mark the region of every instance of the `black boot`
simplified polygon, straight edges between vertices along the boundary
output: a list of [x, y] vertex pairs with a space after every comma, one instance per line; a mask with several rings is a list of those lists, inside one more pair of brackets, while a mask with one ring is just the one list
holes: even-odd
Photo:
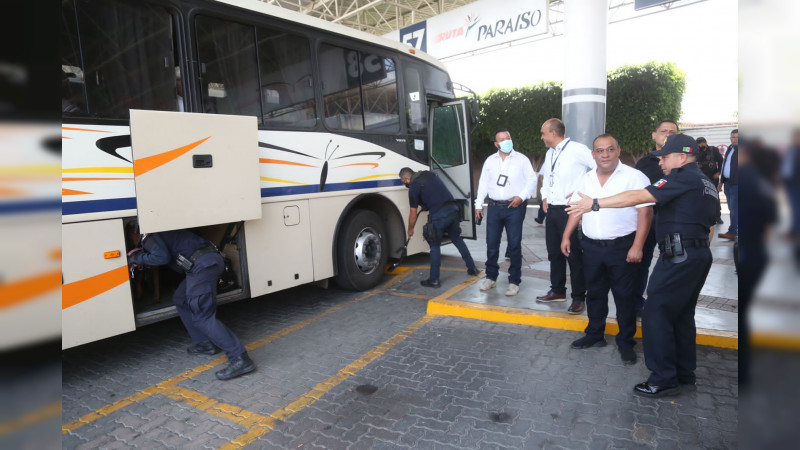
[[252, 372], [256, 368], [253, 362], [245, 352], [238, 356], [231, 359], [229, 365], [224, 369], [216, 372], [216, 377], [221, 380], [227, 380]]

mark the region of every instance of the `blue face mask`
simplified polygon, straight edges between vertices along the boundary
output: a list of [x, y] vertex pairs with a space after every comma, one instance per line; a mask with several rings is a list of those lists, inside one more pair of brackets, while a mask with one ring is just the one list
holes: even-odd
[[513, 148], [513, 144], [512, 140], [507, 140], [500, 142], [499, 146], [501, 151], [504, 153], [509, 153], [511, 152]]

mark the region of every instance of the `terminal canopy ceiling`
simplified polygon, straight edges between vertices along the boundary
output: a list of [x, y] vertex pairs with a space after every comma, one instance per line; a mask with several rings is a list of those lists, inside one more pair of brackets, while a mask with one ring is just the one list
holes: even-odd
[[465, 5], [472, 3], [477, 0], [398, 0], [394, 1], [386, 0], [260, 0], [265, 3], [278, 6], [332, 22], [377, 35], [382, 35]]

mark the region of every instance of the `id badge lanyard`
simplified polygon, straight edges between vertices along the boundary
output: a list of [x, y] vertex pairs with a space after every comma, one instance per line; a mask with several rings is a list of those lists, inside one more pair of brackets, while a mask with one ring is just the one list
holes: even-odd
[[569, 138], [558, 154], [554, 159], [551, 164], [551, 170], [549, 176], [549, 186], [552, 187], [554, 186], [554, 169], [558, 160], [565, 150], [568, 145], [571, 141], [570, 142]]

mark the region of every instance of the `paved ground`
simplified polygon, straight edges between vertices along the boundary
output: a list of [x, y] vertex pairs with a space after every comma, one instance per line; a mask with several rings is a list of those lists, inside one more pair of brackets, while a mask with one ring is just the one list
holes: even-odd
[[[674, 448], [736, 448], [738, 420], [737, 351], [699, 346], [697, 388], [663, 400], [642, 399], [633, 395], [630, 388], [647, 377], [639, 345], [639, 363], [623, 367], [613, 344], [601, 349], [571, 350], [569, 345], [581, 332], [426, 315], [427, 302], [433, 297], [465, 296], [478, 279], [467, 277], [457, 256], [446, 256], [442, 288], [434, 291], [420, 287], [417, 281], [426, 277], [426, 255], [417, 255], [370, 293], [355, 293], [309, 286], [223, 306], [219, 316], [242, 338], [259, 368], [255, 373], [227, 382], [217, 381], [213, 375], [225, 358], [191, 356], [184, 352], [190, 340], [177, 319], [155, 324], [131, 333], [62, 352], [63, 448], [293, 448]], [[540, 248], [535, 223], [526, 225], [526, 277], [537, 278]], [[479, 262], [484, 254], [479, 241], [470, 243]], [[724, 295], [728, 286], [708, 286], [708, 290]], [[723, 243], [714, 255], [725, 260]], [[723, 262], [714, 266], [734, 271]]]

